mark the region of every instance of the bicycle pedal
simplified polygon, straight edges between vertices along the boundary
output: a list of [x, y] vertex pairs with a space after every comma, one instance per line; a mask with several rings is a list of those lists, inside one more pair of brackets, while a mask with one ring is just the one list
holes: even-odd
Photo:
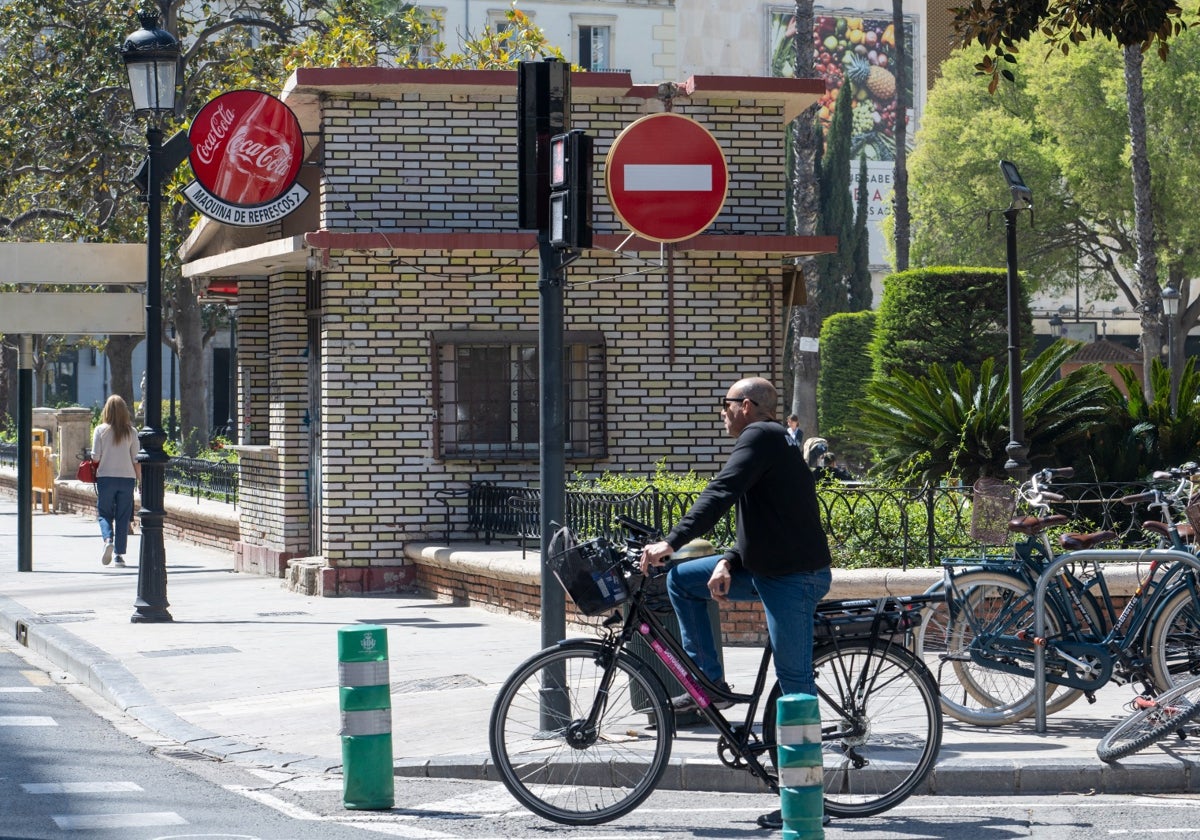
[[1086, 692], [1084, 696], [1085, 696], [1089, 704], [1095, 704], [1097, 701], [1096, 693], [1092, 692]]

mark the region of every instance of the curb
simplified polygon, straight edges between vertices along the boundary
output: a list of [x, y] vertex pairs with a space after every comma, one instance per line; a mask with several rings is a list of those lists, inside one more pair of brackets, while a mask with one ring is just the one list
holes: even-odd
[[0, 596], [0, 627], [10, 628], [14, 638], [30, 650], [62, 669], [114, 707], [164, 737], [208, 757], [243, 764], [284, 768], [303, 768], [317, 773], [340, 769], [340, 764], [330, 767], [327, 760], [311, 756], [283, 754], [233, 740], [192, 725], [156, 701], [144, 687], [121, 663], [98, 648], [55, 625], [41, 623], [41, 617], [5, 596]]
[[[208, 757], [240, 764], [321, 773], [341, 772], [341, 764], [309, 755], [280, 753], [224, 737], [192, 725], [155, 700], [145, 688], [118, 660], [4, 596], [0, 596], [0, 626], [34, 652], [74, 677], [114, 707], [164, 737]], [[1111, 765], [1096, 761], [1042, 759], [1032, 763], [1000, 758], [981, 767], [977, 761], [947, 757], [938, 763], [916, 794], [957, 795], [1085, 794], [1200, 793], [1200, 758], [1145, 753], [1134, 755]], [[767, 789], [747, 773], [730, 769], [715, 758], [672, 758], [658, 787], [665, 790], [752, 793]], [[393, 765], [394, 776], [404, 778], [451, 779], [500, 781], [489, 755], [462, 755], [398, 760]]]

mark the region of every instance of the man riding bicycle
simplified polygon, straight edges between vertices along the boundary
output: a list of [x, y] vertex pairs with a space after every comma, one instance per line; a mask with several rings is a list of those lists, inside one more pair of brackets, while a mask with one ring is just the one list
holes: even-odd
[[[769, 380], [749, 377], [732, 384], [721, 402], [721, 416], [727, 433], [737, 440], [727, 462], [664, 540], [645, 546], [640, 560], [644, 573], [650, 565], [660, 565], [679, 548], [712, 529], [730, 508], [736, 507], [737, 544], [723, 555], [682, 562], [668, 573], [667, 590], [678, 620], [682, 646], [708, 678], [728, 691], [708, 616], [707, 601], [762, 601], [777, 674], [783, 692], [816, 695], [812, 661], [814, 612], [831, 585], [831, 556], [820, 518], [813, 474], [805, 463], [802, 452], [775, 417], [778, 393]], [[694, 700], [686, 693], [671, 700], [678, 713], [695, 709]], [[774, 828], [782, 824], [778, 811], [759, 818], [760, 826]]]

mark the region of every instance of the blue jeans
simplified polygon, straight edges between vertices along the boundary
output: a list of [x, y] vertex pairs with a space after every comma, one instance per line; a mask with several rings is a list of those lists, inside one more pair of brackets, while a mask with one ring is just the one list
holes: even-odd
[[[816, 694], [812, 661], [814, 617], [816, 606], [831, 587], [831, 571], [828, 567], [814, 572], [800, 572], [780, 577], [756, 576], [744, 569], [733, 572], [728, 598], [733, 601], [762, 601], [768, 631], [774, 652], [776, 674], [784, 692]], [[707, 611], [707, 602], [711, 597], [707, 584], [721, 555], [685, 561], [672, 568], [667, 577], [667, 590], [678, 619], [683, 647], [703, 673], [715, 682], [724, 677]]]
[[122, 556], [126, 554], [128, 533], [133, 511], [134, 491], [137, 479], [114, 477], [97, 477], [97, 511], [102, 537], [107, 541], [113, 541], [115, 555]]

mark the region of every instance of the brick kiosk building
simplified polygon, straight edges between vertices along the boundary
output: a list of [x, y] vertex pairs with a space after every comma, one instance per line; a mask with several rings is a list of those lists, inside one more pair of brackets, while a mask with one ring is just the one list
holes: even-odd
[[[516, 230], [516, 72], [347, 68], [299, 70], [282, 94], [299, 118], [310, 148], [300, 179], [313, 193], [299, 211], [271, 226], [235, 229], [204, 219], [182, 249], [185, 277], [237, 279], [241, 483], [238, 568], [282, 576], [291, 557], [320, 557], [323, 595], [394, 590], [412, 580], [403, 555], [404, 543], [434, 538], [467, 539], [465, 508], [452, 494], [476, 480], [535, 485], [539, 479], [537, 409], [538, 252], [534, 233]], [[727, 453], [713, 398], [742, 374], [781, 378], [789, 257], [833, 250], [834, 237], [792, 237], [785, 233], [784, 131], [787, 123], [820, 95], [820, 80], [694, 77], [671, 108], [709, 128], [725, 150], [730, 172], [728, 201], [709, 231], [666, 250], [656, 243], [627, 238], [605, 197], [603, 163], [608, 148], [626, 124], [665, 108], [655, 86], [634, 86], [626, 73], [591, 73], [572, 77], [571, 125], [595, 137], [595, 246], [568, 268], [565, 308], [568, 470], [650, 473], [662, 458], [675, 470], [714, 471]]]

